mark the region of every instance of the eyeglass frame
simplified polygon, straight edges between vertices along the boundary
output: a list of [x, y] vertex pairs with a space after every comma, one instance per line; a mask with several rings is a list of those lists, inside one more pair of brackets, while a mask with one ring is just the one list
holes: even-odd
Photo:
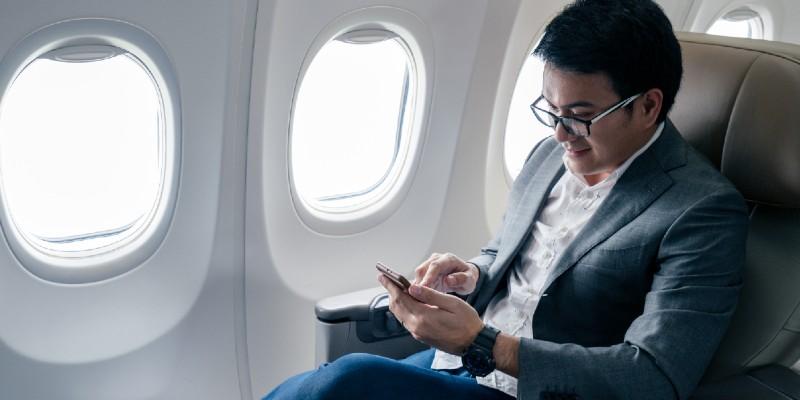
[[[588, 120], [572, 117], [564, 117], [556, 115], [535, 105], [545, 98], [543, 94], [532, 103], [530, 105], [531, 110], [535, 117], [544, 125], [550, 128], [556, 129], [559, 123], [564, 127], [566, 132], [571, 135], [581, 137], [587, 137], [591, 135], [590, 126], [615, 111], [628, 105], [644, 94], [643, 92], [624, 99], [592, 118]], [[584, 124], [586, 128], [586, 134], [584, 135], [574, 132], [569, 123], [564, 123], [565, 119], [567, 121], [576, 121]], [[545, 113], [552, 117], [555, 122], [552, 126], [543, 120], [537, 112], [537, 110]]]

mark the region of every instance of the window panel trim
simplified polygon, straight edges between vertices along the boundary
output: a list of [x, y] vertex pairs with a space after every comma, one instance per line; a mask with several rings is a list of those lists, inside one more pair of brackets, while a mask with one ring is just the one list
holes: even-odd
[[[342, 16], [332, 22], [317, 35], [307, 51], [295, 85], [290, 113], [289, 138], [286, 151], [289, 166], [287, 170], [291, 201], [298, 219], [307, 228], [317, 233], [334, 236], [355, 234], [369, 229], [379, 224], [396, 212], [413, 183], [414, 172], [418, 166], [423, 144], [426, 138], [427, 111], [432, 90], [433, 58], [433, 45], [428, 29], [420, 19], [407, 11], [392, 7], [376, 6], [353, 11]], [[402, 116], [403, 122], [401, 129], [407, 129], [410, 133], [399, 142], [398, 156], [407, 151], [406, 157], [397, 156], [397, 168], [390, 168], [384, 182], [393, 181], [370, 204], [338, 210], [333, 207], [313, 207], [303, 200], [296, 187], [291, 164], [292, 147], [291, 130], [300, 84], [315, 56], [325, 44], [350, 32], [362, 32], [371, 30], [383, 30], [398, 38], [405, 47], [416, 75], [411, 77], [409, 88], [416, 87], [416, 98], [409, 99], [406, 113]]]
[[[96, 282], [112, 278], [136, 268], [151, 256], [161, 244], [165, 237], [170, 223], [177, 195], [179, 171], [181, 162], [180, 145], [181, 139], [180, 102], [174, 70], [165, 51], [154, 37], [144, 30], [127, 22], [101, 18], [82, 18], [61, 21], [44, 27], [28, 35], [16, 44], [4, 57], [0, 66], [0, 93], [6, 93], [16, 78], [30, 63], [41, 57], [68, 56], [70, 51], [79, 50], [117, 48], [134, 56], [151, 76], [159, 93], [163, 116], [160, 122], [165, 133], [163, 142], [158, 144], [163, 147], [163, 178], [151, 221], [122, 246], [111, 251], [99, 251], [80, 257], [49, 254], [31, 243], [16, 228], [7, 206], [4, 194], [0, 196], [0, 219], [2, 223], [2, 232], [19, 264], [11, 267], [23, 268], [37, 278], [57, 283], [70, 284], [82, 284]], [[73, 57], [80, 54], [72, 52]]]

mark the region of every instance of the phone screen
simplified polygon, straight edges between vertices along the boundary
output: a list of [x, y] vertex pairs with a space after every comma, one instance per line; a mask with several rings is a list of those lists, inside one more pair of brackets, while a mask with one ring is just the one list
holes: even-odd
[[405, 291], [407, 291], [411, 284], [403, 275], [393, 270], [381, 262], [376, 262], [376, 269], [398, 286]]

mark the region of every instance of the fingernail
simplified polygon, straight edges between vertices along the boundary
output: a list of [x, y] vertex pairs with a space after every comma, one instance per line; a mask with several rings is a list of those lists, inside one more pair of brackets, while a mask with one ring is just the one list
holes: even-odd
[[413, 295], [420, 295], [422, 291], [420, 287], [417, 285], [412, 285], [409, 289], [410, 293]]

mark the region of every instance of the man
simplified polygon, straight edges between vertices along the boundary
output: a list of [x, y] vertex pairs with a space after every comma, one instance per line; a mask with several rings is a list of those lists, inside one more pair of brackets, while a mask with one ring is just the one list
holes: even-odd
[[534, 53], [545, 61], [543, 93], [531, 106], [536, 118], [556, 131], [533, 150], [512, 189], [502, 228], [478, 258], [465, 262], [452, 254], [435, 254], [416, 269], [416, 283], [406, 293], [383, 277], [378, 277], [391, 296], [391, 310], [415, 338], [434, 347], [400, 362], [369, 355], [348, 355], [315, 371], [292, 378], [271, 394], [271, 398], [477, 398], [686, 399], [694, 390], [729, 323], [739, 293], [748, 212], [741, 196], [713, 167], [686, 144], [666, 117], [679, 87], [682, 72], [680, 49], [668, 19], [652, 0], [578, 0], [553, 19]]

